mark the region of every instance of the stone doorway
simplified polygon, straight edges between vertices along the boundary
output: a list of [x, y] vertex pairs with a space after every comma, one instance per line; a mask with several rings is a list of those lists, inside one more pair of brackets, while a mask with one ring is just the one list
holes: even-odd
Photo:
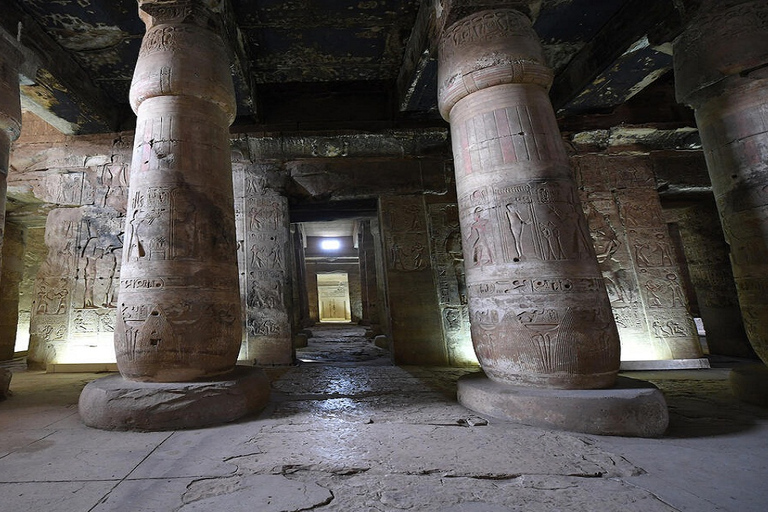
[[340, 273], [318, 273], [317, 278], [318, 308], [319, 320], [322, 323], [347, 323], [351, 322], [351, 310], [348, 275], [345, 271]]

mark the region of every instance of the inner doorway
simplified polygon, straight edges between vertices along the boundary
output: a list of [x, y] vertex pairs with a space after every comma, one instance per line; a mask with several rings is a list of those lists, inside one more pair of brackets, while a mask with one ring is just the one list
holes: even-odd
[[347, 323], [351, 322], [351, 305], [349, 289], [348, 273], [317, 273], [318, 308], [319, 320], [322, 323]]

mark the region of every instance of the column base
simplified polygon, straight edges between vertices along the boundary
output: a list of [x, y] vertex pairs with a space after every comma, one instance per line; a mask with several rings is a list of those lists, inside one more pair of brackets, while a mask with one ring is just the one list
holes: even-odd
[[129, 381], [118, 375], [111, 375], [91, 382], [84, 387], [79, 399], [79, 413], [84, 423], [91, 427], [107, 430], [161, 431], [204, 427], [229, 422], [263, 409], [269, 400], [270, 390], [269, 380], [261, 369], [238, 365], [233, 372], [216, 380], [195, 382], [163, 383]]
[[592, 434], [640, 437], [657, 437], [663, 435], [668, 425], [669, 419], [664, 395], [653, 385], [644, 381], [619, 376], [614, 388], [591, 390], [571, 390], [505, 385], [491, 380], [481, 373], [463, 376], [458, 382], [458, 400], [462, 405], [479, 413], [532, 426]]
[[649, 370], [669, 370], [692, 369], [707, 369], [711, 367], [708, 358], [696, 358], [694, 359], [681, 359], [659, 360], [642, 360], [622, 361], [620, 365], [620, 371], [626, 371]]
[[730, 373], [729, 378], [732, 390], [739, 400], [755, 405], [768, 406], [768, 367], [764, 364], [759, 363], [741, 366], [734, 368]]

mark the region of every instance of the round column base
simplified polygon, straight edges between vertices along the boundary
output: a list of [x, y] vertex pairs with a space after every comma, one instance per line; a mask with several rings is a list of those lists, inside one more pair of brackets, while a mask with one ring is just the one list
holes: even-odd
[[730, 373], [729, 377], [731, 388], [734, 393], [740, 400], [751, 404], [763, 406], [768, 406], [768, 367], [764, 364], [758, 363], [756, 364], [750, 364], [734, 368]]
[[619, 376], [615, 387], [607, 389], [571, 390], [506, 385], [490, 380], [483, 373], [464, 376], [458, 380], [458, 400], [462, 405], [479, 413], [500, 419], [512, 421], [536, 427], [594, 434], [639, 437], [659, 437], [666, 431], [669, 420], [666, 402], [660, 390], [648, 382]]
[[269, 400], [270, 383], [262, 369], [243, 366], [237, 366], [233, 372], [216, 380], [194, 382], [162, 383], [129, 381], [118, 375], [111, 375], [91, 382], [84, 387], [79, 399], [79, 413], [84, 423], [91, 427], [107, 430], [161, 431], [204, 427], [229, 422], [263, 409]]

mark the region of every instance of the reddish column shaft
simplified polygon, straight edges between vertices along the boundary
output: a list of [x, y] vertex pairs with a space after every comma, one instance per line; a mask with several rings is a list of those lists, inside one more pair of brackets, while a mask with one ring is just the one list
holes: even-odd
[[477, 12], [448, 28], [441, 41], [438, 76], [441, 114], [450, 121], [470, 312], [473, 343], [483, 369], [490, 378], [504, 383], [569, 388], [607, 388], [614, 383], [619, 364], [619, 341], [603, 281], [599, 271], [574, 182], [547, 92], [552, 76], [543, 59], [537, 38], [525, 16], [513, 9]]

